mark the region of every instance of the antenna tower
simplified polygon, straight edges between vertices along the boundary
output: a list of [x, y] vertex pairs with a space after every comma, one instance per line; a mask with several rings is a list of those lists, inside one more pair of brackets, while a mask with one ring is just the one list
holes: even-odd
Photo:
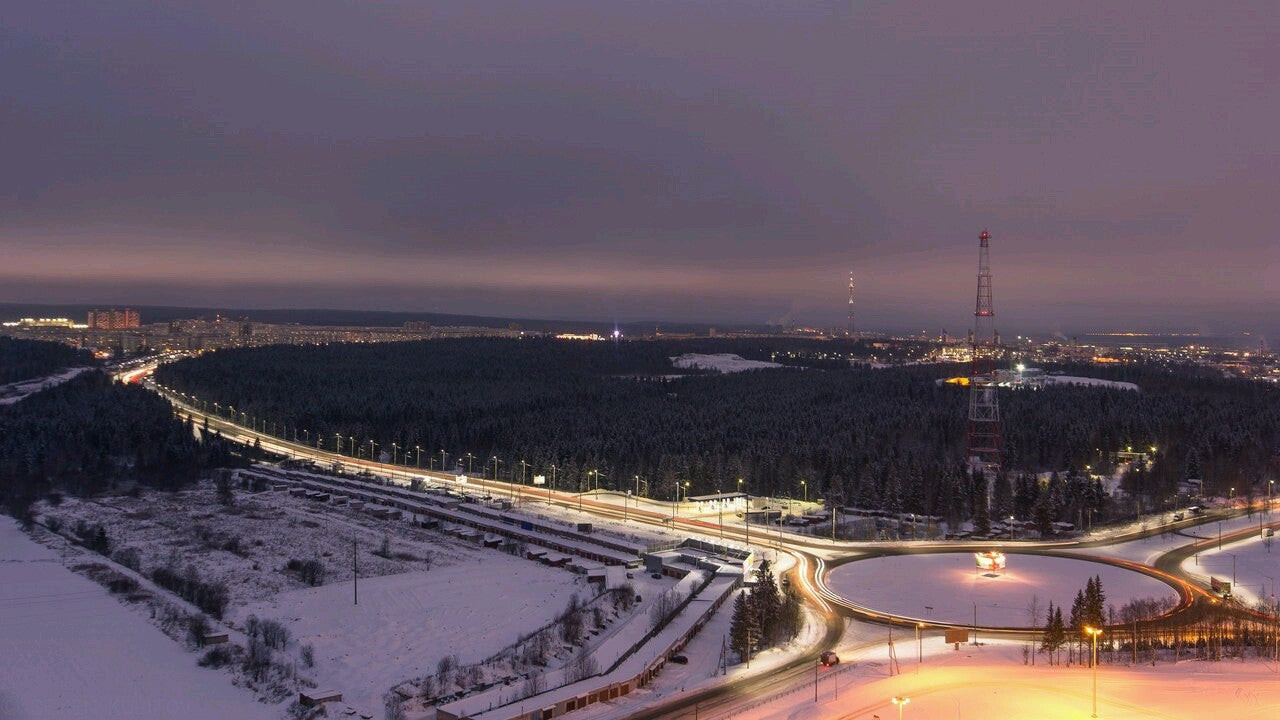
[[854, 276], [852, 270], [849, 274], [848, 287], [848, 297], [847, 316], [846, 335], [853, 336], [855, 332], [854, 319]]
[[999, 338], [994, 329], [994, 311], [992, 299], [992, 283], [989, 262], [989, 234], [985, 229], [979, 234], [980, 246], [974, 328], [971, 338], [972, 358], [966, 456], [971, 471], [982, 471], [989, 483], [999, 469], [1001, 461], [1001, 430], [997, 396], [996, 363], [999, 350]]

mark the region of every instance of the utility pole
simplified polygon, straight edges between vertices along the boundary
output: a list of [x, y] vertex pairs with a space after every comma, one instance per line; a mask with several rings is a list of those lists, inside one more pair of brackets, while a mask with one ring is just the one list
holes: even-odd
[[353, 604], [358, 606], [358, 567], [357, 540], [353, 536], [353, 553], [352, 557], [353, 563]]

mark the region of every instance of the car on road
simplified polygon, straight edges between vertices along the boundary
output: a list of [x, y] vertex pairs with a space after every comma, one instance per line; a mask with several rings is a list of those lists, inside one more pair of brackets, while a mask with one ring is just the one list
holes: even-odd
[[837, 654], [832, 651], [825, 651], [820, 656], [819, 660], [823, 666], [830, 667], [839, 664], [840, 660]]
[[679, 654], [671, 656], [670, 661], [677, 664], [689, 664], [689, 659], [684, 655], [680, 655]]
[[1173, 514], [1174, 521], [1180, 521], [1184, 519], [1185, 515], [1183, 512], [1178, 512]]

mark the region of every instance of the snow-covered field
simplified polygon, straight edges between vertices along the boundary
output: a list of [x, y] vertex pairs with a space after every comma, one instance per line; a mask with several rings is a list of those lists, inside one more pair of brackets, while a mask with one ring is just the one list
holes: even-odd
[[[436, 672], [439, 660], [452, 655], [462, 665], [481, 662], [554, 618], [575, 594], [585, 602], [600, 591], [585, 584], [585, 577], [398, 521], [376, 519], [364, 512], [273, 492], [248, 493], [237, 489], [233, 505], [221, 505], [211, 482], [190, 489], [175, 493], [144, 492], [140, 497], [116, 496], [90, 500], [66, 498], [57, 506], [40, 505], [41, 523], [61, 522], [60, 532], [71, 537], [78, 522], [103, 526], [115, 560], [131, 553], [144, 576], [157, 567], [194, 568], [204, 582], [224, 582], [231, 596], [224, 623], [234, 630], [244, 630], [248, 616], [285, 623], [293, 638], [282, 654], [318, 685], [343, 692], [345, 701], [367, 713], [380, 709], [385, 691]], [[318, 561], [323, 568], [323, 584], [312, 588], [285, 565], [293, 560]], [[476, 682], [500, 678], [513, 671], [504, 662], [492, 662], [476, 678]], [[353, 539], [360, 570], [359, 605], [353, 603], [352, 563]], [[314, 668], [301, 661], [303, 646], [314, 648]], [[380, 555], [386, 542], [389, 558]]]
[[316, 667], [310, 672], [320, 686], [344, 690], [344, 701], [366, 709], [380, 708], [382, 694], [394, 684], [434, 673], [440, 658], [455, 654], [463, 665], [479, 662], [517, 640], [519, 636], [552, 620], [575, 591], [587, 599], [594, 593], [575, 581], [583, 577], [490, 550], [483, 562], [365, 579], [360, 582], [358, 604], [354, 604], [351, 581], [283, 593], [272, 599], [236, 609], [235, 618], [241, 621], [250, 614], [285, 621], [299, 643], [314, 646]]
[[1035, 380], [1045, 385], [1072, 385], [1102, 387], [1112, 389], [1138, 391], [1139, 387], [1134, 383], [1076, 376], [1056, 375], [1047, 375]]
[[973, 623], [976, 602], [978, 625], [1024, 627], [1032, 625], [1027, 608], [1034, 595], [1038, 599], [1039, 613], [1033, 624], [1042, 624], [1047, 602], [1070, 607], [1077, 591], [1082, 590], [1091, 576], [1101, 576], [1108, 603], [1119, 607], [1134, 598], [1175, 596], [1174, 590], [1159, 580], [1114, 566], [1060, 557], [1010, 554], [1007, 569], [995, 578], [977, 573], [972, 553], [940, 553], [882, 557], [856, 561], [837, 567], [828, 574], [827, 584], [833, 591], [854, 602], [873, 609], [929, 620], [959, 623]]
[[104, 588], [64, 567], [57, 552], [31, 540], [8, 517], [0, 517], [0, 718], [7, 720], [42, 720], [48, 718], [191, 720], [231, 718], [246, 720], [278, 717], [278, 708], [257, 703], [249, 691], [234, 687], [225, 673], [196, 666], [197, 654], [187, 651], [149, 623], [144, 616], [110, 596]]
[[670, 359], [676, 368], [689, 369], [696, 368], [728, 373], [760, 369], [784, 367], [781, 364], [763, 361], [747, 360], [735, 354], [726, 353], [712, 354], [687, 353]]

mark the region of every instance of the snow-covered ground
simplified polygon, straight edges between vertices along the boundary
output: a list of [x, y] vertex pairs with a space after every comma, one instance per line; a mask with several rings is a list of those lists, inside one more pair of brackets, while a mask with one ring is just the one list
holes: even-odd
[[[840, 653], [844, 664], [857, 666], [820, 679], [816, 703], [811, 683], [773, 700], [725, 714], [703, 714], [714, 720], [731, 717], [737, 720], [865, 720], [898, 718], [899, 708], [891, 699], [908, 698], [902, 709], [903, 720], [938, 718], [965, 720], [1004, 718], [1047, 720], [1081, 720], [1091, 715], [1093, 672], [1084, 666], [1047, 665], [1042, 655], [1033, 667], [1022, 660], [1023, 642], [997, 641], [977, 647], [965, 644], [957, 652], [935, 635], [923, 640], [924, 660], [917, 675], [915, 640], [897, 637], [896, 647], [901, 673], [890, 675], [885, 628], [855, 624], [849, 640], [862, 642], [863, 651], [857, 654]], [[1268, 661], [1192, 661], [1131, 666], [1100, 653], [1103, 660], [1098, 669], [1098, 717], [1114, 720], [1191, 720], [1197, 718], [1229, 718], [1245, 720], [1268, 720], [1280, 716], [1280, 668]]]
[[[1241, 516], [1219, 522], [1213, 521], [1206, 524], [1185, 528], [1178, 532], [1168, 532], [1163, 534], [1117, 544], [1068, 550], [1074, 554], [1111, 557], [1125, 559], [1151, 565], [1159, 555], [1181, 546], [1195, 542], [1199, 538], [1210, 538], [1217, 537], [1220, 524], [1222, 533], [1227, 534], [1244, 528], [1258, 525], [1258, 515], [1253, 517]], [[1152, 526], [1160, 518], [1156, 517], [1151, 522]]]
[[[462, 666], [483, 661], [551, 620], [575, 594], [585, 602], [600, 591], [586, 584], [585, 576], [411, 526], [408, 522], [377, 519], [361, 511], [271, 491], [254, 493], [237, 490], [231, 507], [220, 505], [211, 483], [203, 483], [178, 493], [144, 492], [140, 497], [116, 496], [92, 500], [66, 498], [58, 506], [39, 505], [41, 523], [60, 519], [62, 532], [70, 536], [79, 521], [103, 526], [115, 552], [137, 552], [136, 563], [145, 575], [158, 566], [194, 567], [204, 581], [225, 583], [231, 596], [225, 623], [234, 630], [245, 629], [248, 616], [284, 622], [294, 638], [285, 652], [305, 675], [325, 688], [343, 691], [345, 701], [367, 713], [381, 709], [383, 693], [395, 686], [434, 673], [441, 658], [455, 655]], [[319, 560], [324, 569], [324, 584], [311, 588], [285, 566], [290, 559]], [[513, 671], [501, 661], [487, 664], [477, 681], [497, 679]], [[353, 604], [351, 560], [354, 540], [360, 567], [359, 605]], [[673, 582], [645, 577], [632, 580], [645, 593]], [[301, 663], [301, 648], [314, 647], [315, 667]], [[380, 556], [382, 542], [387, 542], [390, 557]]]
[[149, 719], [262, 719], [278, 717], [278, 708], [257, 703], [249, 691], [234, 687], [225, 673], [196, 666], [197, 655], [182, 648], [130, 607], [121, 604], [100, 586], [64, 567], [57, 552], [32, 541], [8, 517], [0, 517], [0, 654], [0, 718], [7, 720], [42, 720], [46, 718]]
[[1208, 585], [1210, 576], [1227, 581], [1235, 580], [1231, 593], [1245, 605], [1253, 606], [1260, 600], [1264, 600], [1269, 607], [1275, 600], [1272, 593], [1277, 590], [1276, 584], [1280, 582], [1280, 544], [1275, 543], [1275, 537], [1269, 538], [1272, 542], [1268, 544], [1260, 532], [1248, 539], [1223, 545], [1222, 550], [1218, 550], [1216, 545], [1183, 562], [1181, 569]]
[[383, 692], [397, 683], [434, 673], [439, 659], [455, 654], [463, 665], [479, 662], [550, 620], [562, 610], [575, 590], [586, 599], [593, 595], [573, 574], [491, 550], [483, 562], [365, 579], [360, 582], [358, 604], [354, 604], [351, 581], [282, 593], [273, 599], [236, 609], [234, 619], [241, 623], [249, 614], [285, 621], [299, 643], [314, 646], [316, 667], [309, 671], [321, 687], [343, 690], [345, 701], [359, 708], [379, 709]]
[[1139, 387], [1134, 383], [1076, 376], [1056, 375], [1048, 375], [1035, 379], [1034, 381], [1046, 385], [1072, 385], [1102, 387], [1112, 389], [1138, 391]]
[[783, 367], [782, 364], [764, 361], [747, 360], [735, 354], [726, 353], [712, 354], [687, 353], [682, 355], [670, 358], [675, 367], [685, 369], [704, 369], [727, 373], [761, 369]]
[[87, 367], [79, 367], [66, 370], [46, 376], [11, 384], [0, 386], [0, 405], [10, 405], [44, 389], [61, 384], [91, 369]]
[[[1101, 576], [1108, 603], [1118, 607], [1135, 598], [1174, 596], [1171, 587], [1151, 577], [1109, 565], [1060, 557], [1010, 554], [1007, 568], [994, 578], [976, 572], [972, 553], [938, 553], [930, 554], [890, 556], [856, 561], [837, 567], [828, 574], [827, 583], [830, 589], [851, 601], [870, 608], [921, 619], [957, 623], [973, 623], [976, 602], [977, 624], [991, 626], [1024, 627], [1043, 623], [1047, 602], [1070, 607], [1077, 591], [1082, 590], [1091, 576]], [[1027, 608], [1034, 595], [1038, 602], [1038, 614], [1033, 622]]]

